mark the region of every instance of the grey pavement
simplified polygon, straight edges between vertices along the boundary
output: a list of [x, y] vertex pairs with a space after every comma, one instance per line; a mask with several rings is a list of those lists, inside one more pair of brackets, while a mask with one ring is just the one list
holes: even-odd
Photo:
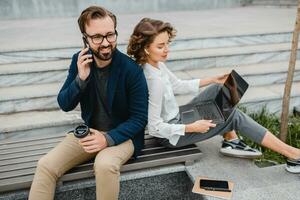
[[[260, 200], [264, 199], [269, 200], [279, 200], [283, 199], [288, 200], [295, 200], [299, 199], [300, 193], [300, 179], [299, 175], [291, 174], [284, 170], [285, 165], [280, 165], [262, 168], [260, 168], [255, 165], [253, 160], [234, 158], [224, 156], [219, 153], [219, 149], [222, 139], [221, 137], [215, 137], [209, 140], [201, 142], [197, 144], [203, 153], [203, 156], [200, 161], [196, 163], [192, 166], [186, 167], [186, 171], [194, 180], [198, 176], [208, 177], [213, 179], [228, 180], [233, 182], [234, 186], [232, 200], [251, 200], [256, 199]], [[216, 199], [218, 198], [207, 197], [207, 199]]]

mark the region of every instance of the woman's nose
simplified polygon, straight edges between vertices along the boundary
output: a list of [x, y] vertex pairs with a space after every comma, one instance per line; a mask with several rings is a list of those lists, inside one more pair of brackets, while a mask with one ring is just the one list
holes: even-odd
[[169, 51], [169, 46], [167, 45], [164, 49], [164, 50], [167, 54]]

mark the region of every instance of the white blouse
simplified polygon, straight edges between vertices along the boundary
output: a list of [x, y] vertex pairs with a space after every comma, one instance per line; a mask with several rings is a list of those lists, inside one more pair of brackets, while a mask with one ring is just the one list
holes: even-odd
[[144, 72], [147, 82], [149, 92], [148, 109], [148, 123], [147, 127], [150, 135], [161, 138], [167, 138], [172, 145], [176, 145], [180, 137], [181, 136], [185, 135], [185, 125], [181, 124], [172, 124], [168, 123], [170, 120], [175, 119], [179, 112], [179, 108], [175, 98], [174, 93], [176, 94], [199, 93], [199, 83], [200, 79], [186, 80], [180, 80], [168, 69], [164, 63], [160, 62], [159, 61], [158, 68], [154, 67], [147, 63], [143, 65]]

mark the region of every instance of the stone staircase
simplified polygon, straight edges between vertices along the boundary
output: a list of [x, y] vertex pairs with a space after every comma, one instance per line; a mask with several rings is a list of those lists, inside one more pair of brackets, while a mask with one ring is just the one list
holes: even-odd
[[253, 0], [252, 3], [252, 5], [259, 6], [271, 6], [288, 7], [294, 7], [298, 5], [298, 0]]
[[[228, 72], [233, 68], [245, 77], [251, 86], [243, 98], [241, 103], [251, 110], [256, 110], [266, 105], [271, 112], [279, 113], [281, 106], [281, 101], [290, 53], [291, 35], [290, 16], [285, 17], [294, 10], [277, 9], [273, 8], [268, 10], [250, 7], [207, 12], [177, 12], [148, 14], [154, 18], [166, 18], [170, 21], [187, 16], [191, 19], [191, 24], [177, 21], [177, 26], [181, 33], [171, 46], [171, 53], [167, 65], [173, 71], [182, 79], [200, 78]], [[14, 22], [8, 21], [1, 22], [3, 30], [0, 35], [9, 33], [13, 36], [6, 35], [7, 39], [1, 41], [5, 45], [0, 47], [0, 139], [32, 137], [42, 134], [62, 134], [81, 122], [80, 107], [73, 111], [66, 113], [59, 110], [56, 99], [59, 90], [66, 76], [72, 54], [82, 48], [78, 42], [76, 33], [59, 31], [64, 34], [56, 35], [56, 30], [61, 30], [64, 26], [71, 27], [76, 19], [65, 18], [54, 21], [46, 20], [18, 21]], [[126, 33], [124, 36], [120, 35], [118, 48], [125, 53], [126, 41], [130, 32], [128, 28], [145, 14], [141, 15], [125, 15], [121, 17], [120, 33]], [[296, 105], [300, 105], [300, 67], [297, 61], [290, 108]], [[32, 23], [34, 41], [29, 36], [23, 46], [22, 40], [15, 36], [23, 23], [25, 28]], [[266, 10], [271, 15], [282, 16], [276, 27], [268, 22], [274, 18], [264, 18]], [[193, 96], [188, 95], [176, 96], [180, 105], [186, 102]], [[56, 41], [41, 40], [38, 36], [42, 34], [50, 34]], [[48, 24], [48, 28], [39, 30], [33, 27], [39, 27], [44, 23]], [[247, 17], [259, 15], [257, 19]], [[226, 22], [219, 21], [226, 16]], [[204, 20], [197, 20], [207, 18], [210, 24]], [[62, 45], [57, 48], [53, 43]], [[58, 23], [63, 21], [63, 25]], [[206, 29], [201, 28], [206, 25]]]
[[[285, 33], [274, 33], [240, 36], [232, 36], [209, 38], [191, 38], [175, 40], [171, 47], [172, 51], [167, 64], [171, 70], [175, 72], [177, 76], [183, 79], [200, 78], [228, 72], [233, 68], [245, 77], [251, 86], [243, 99], [242, 104], [255, 111], [265, 105], [273, 112], [279, 112], [281, 105], [281, 101], [290, 53], [291, 32]], [[34, 136], [42, 133], [47, 134], [60, 134], [81, 122], [79, 109], [66, 113], [60, 111], [56, 100], [57, 94], [66, 76], [72, 53], [77, 51], [81, 47], [75, 48], [40, 50], [17, 52], [9, 52], [1, 55], [0, 76], [0, 138], [5, 139], [26, 136]], [[291, 107], [300, 104], [300, 66], [297, 62], [291, 99]], [[180, 105], [186, 102], [193, 96], [187, 95], [177, 97]], [[126, 43], [118, 45], [121, 50], [125, 51]]]

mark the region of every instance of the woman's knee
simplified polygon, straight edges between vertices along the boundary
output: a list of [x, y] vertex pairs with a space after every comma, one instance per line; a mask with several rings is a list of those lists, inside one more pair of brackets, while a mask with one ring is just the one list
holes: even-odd
[[245, 116], [242, 115], [246, 115], [243, 112], [238, 109], [234, 109], [228, 119], [228, 123], [232, 124], [231, 125], [232, 130], [234, 130], [238, 131], [239, 129], [239, 123], [244, 120], [241, 119]]

